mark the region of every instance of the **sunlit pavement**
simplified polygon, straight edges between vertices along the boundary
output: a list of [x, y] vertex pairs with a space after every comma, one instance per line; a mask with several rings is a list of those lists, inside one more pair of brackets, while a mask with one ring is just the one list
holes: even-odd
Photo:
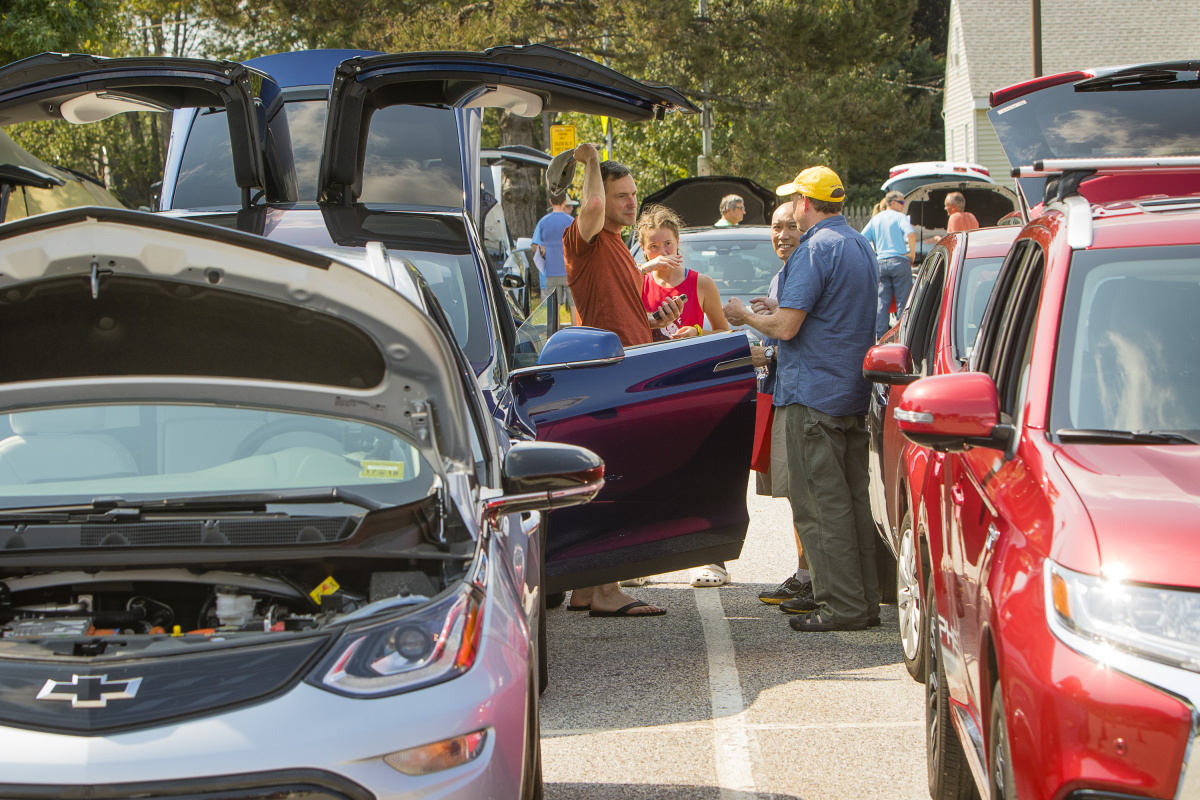
[[788, 502], [750, 493], [751, 527], [741, 559], [729, 564], [734, 584], [718, 589], [692, 589], [686, 571], [657, 576], [643, 588], [627, 590], [636, 597], [670, 609], [665, 617], [638, 619], [594, 619], [562, 607], [549, 612], [550, 685], [542, 700], [544, 778], [548, 800], [607, 798], [764, 798], [844, 799], [851, 798], [927, 798], [923, 724], [923, 687], [908, 676], [900, 657], [895, 606], [882, 607], [882, 627], [859, 632], [795, 633], [788, 626], [784, 613], [757, 600], [758, 591], [776, 585], [796, 567]]

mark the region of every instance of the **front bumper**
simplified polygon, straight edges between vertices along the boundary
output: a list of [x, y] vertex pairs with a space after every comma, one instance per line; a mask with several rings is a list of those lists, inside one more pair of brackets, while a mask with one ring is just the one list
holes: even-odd
[[[517, 798], [522, 780], [530, 696], [530, 657], [527, 632], [501, 592], [489, 591], [484, 612], [484, 629], [478, 658], [470, 670], [453, 680], [408, 693], [369, 699], [344, 697], [304, 683], [266, 702], [175, 724], [103, 736], [79, 736], [0, 727], [0, 798], [76, 798], [91, 800], [185, 796], [215, 800], [278, 800], [387, 800], [403, 798]], [[425, 776], [406, 776], [381, 760], [390, 753], [481, 730], [488, 729], [487, 741], [479, 757], [461, 766]]]

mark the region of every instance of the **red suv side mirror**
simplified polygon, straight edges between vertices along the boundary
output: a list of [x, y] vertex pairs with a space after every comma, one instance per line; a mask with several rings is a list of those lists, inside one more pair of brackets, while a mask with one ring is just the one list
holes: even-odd
[[919, 445], [942, 451], [961, 451], [969, 445], [1001, 449], [1007, 449], [1013, 432], [1011, 425], [1001, 424], [997, 389], [991, 376], [978, 372], [961, 372], [953, 374], [928, 377], [913, 383], [906, 391], [895, 413], [896, 424], [905, 437]]
[[873, 346], [867, 351], [863, 364], [863, 375], [867, 380], [877, 383], [892, 385], [907, 385], [917, 380], [922, 376], [913, 373], [913, 365], [910, 351], [906, 345], [893, 343]]

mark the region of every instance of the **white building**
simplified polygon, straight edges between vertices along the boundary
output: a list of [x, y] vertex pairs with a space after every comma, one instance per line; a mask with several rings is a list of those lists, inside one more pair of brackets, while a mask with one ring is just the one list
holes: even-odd
[[[1032, 79], [1031, 0], [951, 0], [943, 107], [946, 160], [976, 162], [988, 168], [994, 180], [1011, 188], [1010, 168], [986, 114], [991, 91]], [[1042, 73], [1046, 75], [1093, 67], [1175, 60], [1200, 59], [1200, 3], [1178, 0], [1042, 0]]]

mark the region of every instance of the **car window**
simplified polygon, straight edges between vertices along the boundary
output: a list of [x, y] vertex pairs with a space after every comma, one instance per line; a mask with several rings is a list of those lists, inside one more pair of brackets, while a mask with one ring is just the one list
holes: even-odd
[[771, 280], [783, 265], [774, 251], [768, 235], [760, 238], [698, 239], [683, 238], [681, 246], [685, 266], [695, 270], [713, 279], [723, 299], [738, 296], [744, 299], [767, 294]]
[[362, 191], [359, 200], [364, 203], [377, 203], [462, 208], [464, 204], [462, 167], [457, 123], [453, 110], [437, 107], [398, 105], [377, 110], [371, 116], [364, 158]]
[[196, 208], [241, 206], [241, 193], [234, 178], [234, 166], [225, 110], [207, 109], [198, 113], [189, 132], [182, 158], [172, 204], [173, 208]]
[[1009, 304], [1015, 301], [1014, 293], [1025, 264], [1037, 246], [1031, 241], [1023, 240], [1016, 243], [1003, 263], [997, 276], [992, 293], [986, 304], [975, 346], [970, 358], [970, 369], [992, 373], [992, 364]]
[[1196, 310], [1200, 307], [1200, 246], [1150, 247], [1078, 252], [1073, 258], [1065, 296], [1051, 410], [1051, 428], [1100, 429], [1130, 431], [1200, 431], [1200, 334], [1195, 323]]
[[327, 113], [327, 102], [323, 100], [286, 101], [285, 106], [289, 127], [298, 187], [298, 199], [303, 202], [314, 202], [317, 198], [318, 171], [324, 140], [324, 130]]
[[1006, 320], [996, 358], [993, 363], [993, 377], [996, 381], [1001, 413], [1011, 419], [1018, 419], [1021, 410], [1019, 406], [1032, 356], [1033, 333], [1040, 301], [1043, 271], [1039, 248], [1027, 263], [1026, 269], [1007, 309]]
[[961, 362], [965, 362], [971, 355], [982, 318], [996, 280], [1003, 257], [965, 259], [959, 274], [952, 314], [954, 355]]
[[945, 265], [945, 254], [939, 250], [923, 263], [910, 301], [904, 315], [905, 319], [901, 335], [902, 340], [909, 348], [916, 370], [925, 376], [932, 373], [937, 337], [938, 321], [944, 285]]
[[392, 249], [390, 254], [406, 259], [414, 265], [431, 288], [450, 324], [456, 340], [467, 354], [469, 360], [478, 367], [491, 358], [491, 338], [488, 333], [488, 316], [484, 309], [484, 300], [475, 258], [469, 253], [454, 254], [400, 249]]
[[0, 441], [0, 506], [29, 505], [36, 498], [90, 502], [93, 497], [112, 495], [129, 499], [209, 493], [240, 493], [308, 488], [349, 487], [387, 504], [414, 501], [424, 496], [432, 482], [433, 471], [415, 447], [393, 431], [354, 420], [272, 410], [214, 405], [114, 405], [108, 404], [28, 411], [7, 415], [13, 434]]

